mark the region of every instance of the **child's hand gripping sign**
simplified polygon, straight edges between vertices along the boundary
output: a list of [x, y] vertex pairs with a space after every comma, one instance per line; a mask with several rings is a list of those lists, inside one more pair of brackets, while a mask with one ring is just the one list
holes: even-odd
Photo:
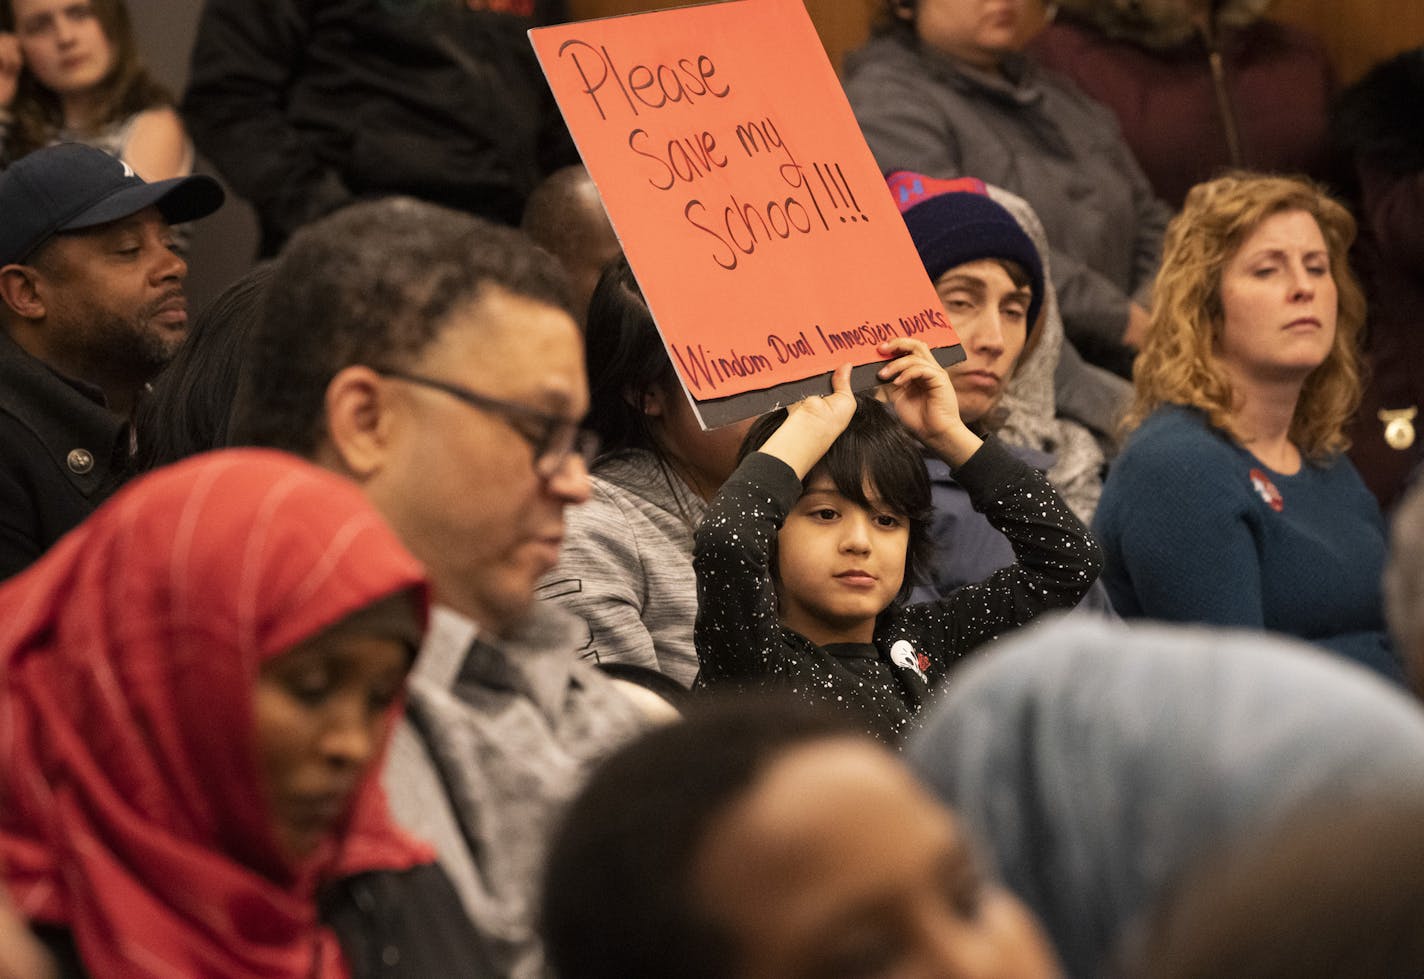
[[827, 389], [826, 374], [845, 361], [859, 365], [851, 381], [857, 389], [872, 385], [881, 360], [877, 345], [896, 338], [922, 339], [947, 366], [964, 356], [800, 0], [733, 0], [726, 2], [533, 30], [531, 40], [703, 427], [721, 425]]

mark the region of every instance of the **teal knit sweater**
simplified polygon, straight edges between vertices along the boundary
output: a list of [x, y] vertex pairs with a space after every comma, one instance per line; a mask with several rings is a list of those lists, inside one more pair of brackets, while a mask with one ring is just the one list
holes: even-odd
[[1157, 411], [1137, 431], [1110, 470], [1093, 527], [1105, 551], [1104, 580], [1115, 609], [1125, 617], [1266, 629], [1314, 642], [1397, 679], [1403, 674], [1385, 632], [1380, 584], [1386, 553], [1385, 529], [1378, 507], [1348, 459], [1340, 455], [1321, 465], [1306, 462], [1294, 476], [1273, 472], [1224, 433], [1210, 427], [1201, 411], [1171, 405]]

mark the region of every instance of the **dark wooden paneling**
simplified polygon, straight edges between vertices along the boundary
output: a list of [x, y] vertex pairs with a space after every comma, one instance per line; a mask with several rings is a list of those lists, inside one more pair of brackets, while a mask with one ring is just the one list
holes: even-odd
[[1303, 26], [1316, 32], [1324, 41], [1344, 83], [1352, 82], [1374, 64], [1403, 50], [1424, 45], [1424, 3], [1419, 0], [1279, 0], [1272, 13], [1280, 19]]
[[[1274, 17], [1312, 29], [1324, 39], [1344, 83], [1354, 80], [1374, 63], [1408, 48], [1424, 45], [1424, 0], [1277, 0]], [[867, 35], [872, 12], [880, 8], [880, 0], [804, 0], [833, 63], [839, 67], [845, 52], [861, 44]], [[572, 13], [579, 19], [686, 5], [683, 0], [569, 0]]]

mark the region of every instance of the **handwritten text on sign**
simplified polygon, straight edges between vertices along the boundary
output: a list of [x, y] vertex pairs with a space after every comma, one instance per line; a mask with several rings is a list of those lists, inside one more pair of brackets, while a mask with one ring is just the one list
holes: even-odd
[[[759, 243], [830, 230], [832, 219], [843, 223], [868, 220], [838, 163], [812, 163], [810, 177], [785, 143], [773, 115], [738, 123], [720, 142], [713, 130], [671, 136], [665, 142], [640, 125], [633, 126], [626, 137], [629, 150], [645, 162], [647, 184], [658, 191], [675, 191], [680, 184], [693, 184], [739, 159], [767, 161], [793, 193], [782, 200], [774, 199], [755, 205], [733, 198], [710, 205], [699, 197], [690, 197], [681, 210], [687, 223], [718, 242], [709, 257], [727, 271], [737, 269], [740, 255], [753, 255]], [[717, 68], [708, 54], [679, 58], [676, 66], [635, 64], [624, 74], [605, 45], [599, 48], [575, 38], [559, 46], [559, 57], [569, 59], [601, 120], [623, 115], [633, 119], [674, 104], [692, 105], [702, 98], [727, 99], [731, 93], [730, 83], [715, 78]]]
[[933, 347], [957, 343], [799, 0], [739, 0], [532, 31], [531, 38], [683, 380], [696, 401], [714, 399], [822, 374], [848, 359], [861, 363], [877, 359], [873, 345], [892, 336], [923, 336]]

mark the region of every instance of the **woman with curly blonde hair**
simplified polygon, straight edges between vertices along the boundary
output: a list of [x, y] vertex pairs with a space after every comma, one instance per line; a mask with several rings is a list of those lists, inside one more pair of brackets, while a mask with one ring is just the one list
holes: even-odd
[[1104, 579], [1116, 609], [1126, 616], [1273, 630], [1318, 643], [1396, 678], [1401, 671], [1384, 629], [1379, 584], [1387, 546], [1378, 506], [1343, 453], [1348, 444], [1343, 430], [1360, 397], [1359, 338], [1365, 302], [1346, 261], [1356, 227], [1347, 211], [1315, 185], [1298, 179], [1237, 173], [1195, 186], [1167, 232], [1162, 266], [1154, 286], [1152, 322], [1134, 370], [1135, 399], [1125, 424], [1133, 434], [1109, 475], [1094, 525], [1108, 559]]

